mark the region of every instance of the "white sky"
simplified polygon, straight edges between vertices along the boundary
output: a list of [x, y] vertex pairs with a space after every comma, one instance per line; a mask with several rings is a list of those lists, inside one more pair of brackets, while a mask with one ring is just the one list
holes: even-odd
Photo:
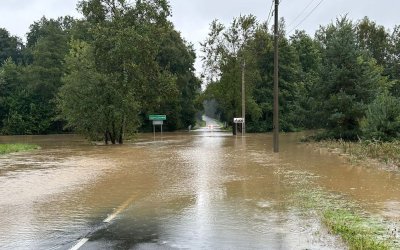
[[[218, 19], [225, 24], [229, 24], [233, 18], [243, 14], [252, 14], [258, 17], [260, 20], [265, 21], [268, 15], [272, 0], [170, 0], [173, 15], [171, 19], [186, 40], [194, 44], [196, 49], [199, 50], [199, 42], [202, 42], [207, 36], [210, 22], [214, 19]], [[366, 16], [387, 28], [392, 29], [396, 24], [400, 25], [400, 1], [396, 0], [324, 0], [311, 16], [304, 21], [298, 28], [306, 30], [309, 34], [313, 35], [320, 25], [325, 25], [335, 20], [338, 16], [346, 14], [351, 18], [355, 20], [360, 19]], [[0, 27], [6, 28], [12, 35], [16, 35], [23, 38], [28, 31], [30, 24], [44, 16], [51, 18], [56, 18], [60, 16], [71, 15], [76, 17], [80, 16], [76, 10], [76, 5], [79, 0], [1, 0], [0, 17]], [[280, 16], [284, 17], [287, 25], [291, 24], [307, 5], [311, 4], [301, 17], [296, 20], [293, 25], [286, 29], [289, 30], [298, 24], [321, 0], [282, 0], [280, 7]], [[198, 59], [196, 63], [196, 69], [200, 69], [201, 64]]]

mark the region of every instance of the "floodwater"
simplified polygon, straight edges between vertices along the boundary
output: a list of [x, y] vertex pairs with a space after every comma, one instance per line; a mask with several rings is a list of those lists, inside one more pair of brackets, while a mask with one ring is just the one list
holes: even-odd
[[281, 153], [277, 155], [272, 154], [272, 136], [268, 134], [251, 134], [235, 137], [225, 132], [204, 129], [196, 132], [166, 133], [162, 135], [142, 134], [134, 142], [119, 146], [102, 146], [89, 144], [81, 137], [73, 135], [8, 137], [0, 137], [0, 142], [21, 142], [38, 144], [42, 149], [32, 152], [0, 156], [0, 249], [328, 249], [346, 249], [345, 245], [336, 237], [329, 234], [317, 217], [304, 212], [297, 206], [293, 195], [301, 186], [295, 179], [289, 186], [286, 180], [288, 173], [300, 173], [314, 177], [312, 184], [360, 203], [367, 211], [394, 220], [400, 219], [400, 174], [393, 172], [388, 172], [350, 165], [340, 158], [321, 151], [316, 151], [298, 142], [303, 134], [289, 134], [281, 136]]

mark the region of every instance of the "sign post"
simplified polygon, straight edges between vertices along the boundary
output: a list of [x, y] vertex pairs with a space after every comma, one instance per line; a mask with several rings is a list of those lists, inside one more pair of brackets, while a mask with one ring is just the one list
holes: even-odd
[[235, 133], [237, 136], [237, 128], [238, 124], [242, 124], [242, 135], [244, 135], [243, 125], [245, 121], [244, 122], [244, 118], [234, 118], [235, 129], [236, 133]]
[[155, 138], [155, 126], [161, 126], [161, 137], [163, 133], [163, 125], [164, 121], [168, 120], [167, 119], [166, 115], [149, 115], [149, 120], [152, 121], [153, 125], [153, 133]]

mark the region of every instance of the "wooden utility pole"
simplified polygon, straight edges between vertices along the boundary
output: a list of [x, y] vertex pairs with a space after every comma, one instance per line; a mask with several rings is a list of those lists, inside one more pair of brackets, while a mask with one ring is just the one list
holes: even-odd
[[279, 78], [278, 80], [279, 74], [279, 52], [278, 48], [279, 36], [279, 18], [278, 14], [279, 0], [275, 0], [275, 13], [274, 36], [274, 107], [273, 122], [274, 128], [273, 143], [274, 151], [275, 153], [279, 153]]
[[245, 125], [246, 121], [245, 116], [245, 69], [246, 63], [245, 65], [245, 60], [243, 57], [242, 68], [242, 116], [243, 120], [242, 127], [242, 135], [246, 134], [245, 133]]

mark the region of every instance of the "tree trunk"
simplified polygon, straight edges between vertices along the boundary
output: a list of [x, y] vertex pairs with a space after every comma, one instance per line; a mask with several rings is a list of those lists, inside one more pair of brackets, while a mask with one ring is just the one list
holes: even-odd
[[107, 130], [104, 134], [104, 137], [105, 145], [108, 145], [108, 140], [109, 142], [108, 136], [108, 132]]
[[116, 138], [117, 140], [116, 136], [115, 123], [113, 120], [112, 125], [112, 130], [111, 137], [112, 135], [111, 140], [113, 145], [114, 144], [115, 146], [116, 142]]
[[118, 140], [119, 144], [123, 144], [123, 127], [121, 126], [119, 135], [119, 139]]
[[126, 120], [125, 116], [122, 121], [122, 123], [120, 127], [119, 136], [119, 144], [123, 144], [123, 140], [124, 126]]
[[108, 132], [109, 137], [112, 144], [115, 145], [116, 144], [115, 135], [110, 132]]

